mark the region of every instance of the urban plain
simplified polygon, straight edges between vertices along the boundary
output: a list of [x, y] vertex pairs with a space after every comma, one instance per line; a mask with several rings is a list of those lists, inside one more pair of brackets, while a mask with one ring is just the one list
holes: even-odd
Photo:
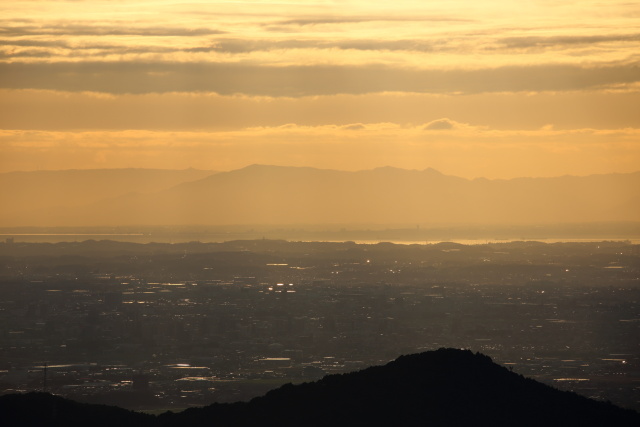
[[570, 243], [515, 242], [468, 245], [453, 243], [424, 244], [301, 242], [262, 239], [213, 243], [133, 243], [91, 240], [82, 242], [28, 243], [8, 240], [0, 245], [0, 390], [1, 394], [42, 390], [80, 401], [111, 404], [133, 409], [161, 412], [212, 403], [247, 400], [283, 384], [313, 381], [327, 374], [348, 372], [393, 360], [400, 355], [450, 347], [482, 352], [516, 372], [559, 388], [636, 410], [640, 409], [639, 299], [640, 295], [640, 245], [622, 241]]

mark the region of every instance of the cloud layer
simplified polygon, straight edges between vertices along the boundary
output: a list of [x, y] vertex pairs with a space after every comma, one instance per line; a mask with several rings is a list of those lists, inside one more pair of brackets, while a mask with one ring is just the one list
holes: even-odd
[[505, 0], [432, 2], [402, 0], [388, 4], [356, 0], [271, 2], [259, 1], [216, 3], [197, 0], [186, 3], [169, 0], [115, 1], [88, 0], [81, 2], [6, 1], [0, 4], [0, 170], [109, 166], [233, 168], [256, 162], [348, 168], [390, 165], [423, 169], [430, 166], [464, 176], [512, 176], [528, 159], [530, 174], [562, 173], [561, 153], [573, 153], [564, 162], [568, 172], [581, 174], [629, 169], [637, 157], [640, 92], [640, 33], [637, 28], [640, 6], [629, 1], [515, 2]]
[[256, 96], [302, 96], [391, 92], [424, 93], [447, 93], [470, 94], [486, 92], [519, 92], [570, 91], [611, 87], [640, 83], [640, 64], [619, 64], [603, 67], [585, 67], [574, 65], [511, 66], [476, 70], [417, 70], [375, 65], [349, 66], [265, 66], [253, 64], [168, 63], [63, 62], [42, 64], [24, 63], [0, 63], [0, 73], [3, 77], [3, 87], [13, 89], [31, 88], [70, 91], [89, 91], [119, 94], [134, 93], [191, 92], [214, 92], [220, 94], [242, 94]]

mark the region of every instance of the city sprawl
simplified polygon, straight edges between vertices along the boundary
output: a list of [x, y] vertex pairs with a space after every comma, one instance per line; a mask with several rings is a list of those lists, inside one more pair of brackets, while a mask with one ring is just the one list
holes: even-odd
[[390, 361], [400, 355], [445, 347], [467, 348], [481, 352], [516, 372], [559, 388], [640, 410], [640, 246], [626, 242], [556, 243], [517, 242], [470, 245], [443, 243], [426, 245], [370, 244], [260, 240], [219, 243], [141, 244], [95, 241], [49, 244], [21, 243], [9, 239], [0, 245], [0, 393], [43, 390], [82, 401], [108, 403], [138, 409], [165, 409], [250, 399], [284, 383], [312, 381], [327, 374], [347, 372]]

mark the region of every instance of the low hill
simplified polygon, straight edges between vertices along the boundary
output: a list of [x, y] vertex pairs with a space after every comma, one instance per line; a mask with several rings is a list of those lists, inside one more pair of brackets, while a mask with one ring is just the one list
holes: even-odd
[[[326, 376], [317, 382], [283, 386], [251, 401], [231, 404], [215, 404], [202, 408], [192, 408], [176, 414], [168, 412], [154, 419], [115, 408], [108, 414], [106, 407], [76, 404], [43, 394], [12, 395], [0, 397], [0, 422], [4, 425], [106, 425], [99, 422], [123, 416], [115, 425], [155, 425], [160, 427], [183, 426], [430, 426], [460, 426], [464, 425], [497, 426], [640, 426], [640, 414], [606, 403], [593, 401], [570, 392], [564, 392], [523, 377], [493, 363], [489, 357], [466, 350], [441, 349], [432, 352], [403, 356], [387, 364], [348, 374]], [[75, 410], [78, 416], [71, 423], [69, 417]]]
[[157, 425], [157, 421], [153, 416], [135, 412], [111, 406], [81, 403], [44, 393], [37, 393], [19, 394], [0, 396], [0, 425], [8, 427], [40, 427], [44, 426], [57, 427], [91, 426], [96, 427], [151, 427]]
[[165, 414], [160, 417], [163, 426], [256, 426], [327, 426], [331, 425], [362, 426], [454, 426], [473, 425], [496, 426], [640, 426], [640, 414], [604, 403], [590, 400], [573, 393], [560, 391], [514, 373], [492, 362], [489, 357], [476, 353], [453, 349], [441, 349], [436, 351], [400, 357], [384, 366], [379, 366], [348, 374], [328, 376], [319, 381], [295, 386], [287, 385], [249, 402], [226, 405], [215, 404], [201, 409], [190, 409], [178, 414]]

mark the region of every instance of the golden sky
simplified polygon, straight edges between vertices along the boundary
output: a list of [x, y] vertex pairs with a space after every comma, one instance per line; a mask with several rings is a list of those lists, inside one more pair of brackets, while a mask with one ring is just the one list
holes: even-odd
[[444, 173], [465, 177], [509, 178], [519, 176], [581, 175], [640, 170], [640, 3], [628, 1], [552, 0], [344, 1], [90, 1], [0, 1], [0, 172], [20, 170], [142, 167], [151, 168], [231, 170], [255, 163], [356, 170], [387, 166], [416, 169], [431, 167]]

